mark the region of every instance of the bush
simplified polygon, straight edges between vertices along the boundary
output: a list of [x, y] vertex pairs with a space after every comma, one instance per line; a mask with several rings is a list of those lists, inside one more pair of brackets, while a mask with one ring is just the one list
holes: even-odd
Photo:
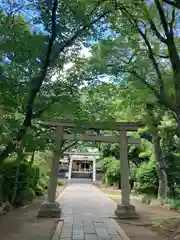
[[115, 158], [111, 157], [106, 157], [108, 158], [104, 158], [102, 159], [98, 162], [96, 167], [98, 168], [96, 169], [102, 170], [100, 171], [106, 172], [110, 165], [111, 165], [112, 161], [117, 160]]
[[60, 180], [58, 180], [58, 186], [64, 186], [64, 182]]
[[44, 190], [47, 190], [48, 188], [48, 176], [43, 174], [42, 173], [38, 183]]
[[173, 210], [177, 210], [180, 209], [180, 200], [171, 199], [167, 198], [168, 199], [164, 199], [162, 202], [163, 206], [165, 204], [169, 205], [169, 208]]
[[27, 201], [32, 201], [35, 197], [36, 196], [35, 191], [31, 188], [26, 188], [24, 192], [24, 200]]
[[45, 192], [45, 191], [42, 186], [38, 184], [36, 187], [35, 192], [36, 196], [43, 196]]
[[109, 185], [118, 184], [120, 181], [120, 161], [118, 160], [113, 160], [107, 169], [106, 173], [105, 173], [107, 180], [107, 184]]
[[144, 194], [152, 195], [156, 196], [157, 195], [158, 187], [158, 177], [157, 175], [155, 161], [153, 160], [151, 160], [147, 163], [143, 163], [137, 168], [136, 177], [136, 181], [135, 190], [137, 193]]
[[35, 196], [35, 191], [37, 184], [39, 180], [39, 169], [35, 166], [31, 167], [28, 163], [24, 162], [19, 165], [17, 162], [13, 161], [8, 161], [3, 163], [0, 167], [1, 185], [1, 189], [2, 201], [12, 201], [13, 194], [15, 183], [15, 179], [17, 168], [19, 168], [19, 175], [17, 187], [16, 196], [13, 203], [16, 205], [21, 205], [26, 201], [32, 200]]
[[110, 158], [105, 158], [100, 160], [99, 165], [104, 172], [105, 170], [105, 173], [103, 175], [101, 182], [107, 186], [107, 185], [111, 185], [118, 184], [120, 181], [120, 161], [115, 159], [116, 158], [112, 158], [108, 157]]
[[180, 200], [176, 200], [172, 201], [172, 203], [170, 205], [170, 209], [176, 210], [180, 209]]

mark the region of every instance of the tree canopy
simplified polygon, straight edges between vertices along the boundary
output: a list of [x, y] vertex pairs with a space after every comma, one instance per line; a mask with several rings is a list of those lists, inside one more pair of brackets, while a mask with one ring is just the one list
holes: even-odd
[[[133, 146], [129, 147], [129, 155], [131, 163], [139, 167], [144, 160], [147, 162], [141, 167], [153, 174], [155, 168], [157, 175], [152, 181], [159, 180], [158, 196], [166, 198], [170, 186], [176, 187], [179, 183], [179, 179], [173, 175], [174, 168], [178, 169], [180, 125], [180, 82], [179, 31], [180, 10], [179, 1], [161, 0], [140, 1], [126, 0], [118, 0], [114, 1], [106, 0], [94, 1], [86, 0], [57, 0], [39, 1], [26, 0], [22, 1], [1, 1], [0, 6], [0, 134], [0, 166], [12, 158], [18, 160], [29, 161], [29, 157], [34, 161], [34, 153], [50, 151], [53, 149], [53, 128], [45, 129], [37, 121], [51, 118], [90, 121], [142, 121], [146, 126], [133, 135], [142, 137], [141, 143], [137, 148]], [[118, 159], [118, 145], [95, 144], [105, 157], [113, 157]], [[120, 167], [116, 161], [108, 171], [106, 176], [108, 176]], [[64, 142], [64, 150], [78, 143]], [[112, 179], [120, 179], [117, 171]], [[141, 180], [141, 169], [138, 174]]]

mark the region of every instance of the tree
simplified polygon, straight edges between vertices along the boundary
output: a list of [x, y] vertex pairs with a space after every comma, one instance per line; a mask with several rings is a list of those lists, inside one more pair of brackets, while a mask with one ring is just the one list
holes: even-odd
[[[37, 9], [41, 12], [39, 20], [44, 26], [47, 33], [45, 37], [47, 40], [47, 48], [45, 55], [44, 51], [38, 59], [39, 64], [39, 68], [37, 74], [32, 74], [29, 81], [30, 85], [30, 89], [29, 94], [27, 98], [27, 103], [24, 109], [24, 117], [21, 125], [19, 129], [13, 134], [13, 139], [11, 139], [5, 148], [1, 151], [0, 156], [1, 163], [9, 154], [9, 153], [13, 152], [16, 146], [16, 142], [19, 142], [23, 138], [26, 133], [27, 129], [31, 126], [32, 119], [40, 114], [34, 113], [34, 106], [36, 98], [44, 84], [51, 75], [55, 66], [62, 69], [62, 65], [66, 62], [68, 57], [69, 49], [71, 46], [73, 51], [77, 51], [77, 47], [79, 47], [80, 41], [87, 40], [87, 36], [91, 34], [94, 26], [98, 27], [97, 23], [101, 20], [105, 19], [105, 17], [109, 11], [107, 4], [107, 9], [104, 1], [96, 3], [86, 2], [86, 3], [82, 0], [80, 3], [75, 0], [70, 3], [63, 1], [54, 0], [54, 1], [48, 3], [46, 2], [44, 8], [44, 0], [37, 4]], [[42, 114], [42, 109], [40, 109], [39, 113]], [[76, 9], [75, 6], [80, 6]], [[101, 9], [101, 5], [103, 6]]]
[[179, 89], [179, 67], [180, 61], [178, 53], [178, 23], [179, 13], [172, 7], [166, 7], [158, 0], [155, 1], [148, 4], [144, 1], [138, 4], [132, 2], [124, 3], [117, 0], [117, 7], [120, 11], [110, 17], [111, 27], [115, 37], [112, 37], [107, 40], [102, 41], [101, 46], [95, 46], [93, 53], [96, 52], [96, 64], [99, 74], [105, 74], [117, 76], [121, 79], [126, 75], [129, 75], [131, 79], [137, 82], [142, 82], [154, 95], [161, 104], [172, 111], [179, 126], [179, 101], [178, 101], [180, 92]]
[[[96, 110], [94, 115], [95, 119], [106, 119], [113, 117], [116, 121], [120, 120], [120, 121], [124, 120], [127, 121], [138, 120], [143, 121], [146, 126], [146, 131], [144, 131], [152, 136], [152, 141], [154, 152], [156, 163], [157, 171], [159, 179], [159, 183], [158, 198], [166, 198], [168, 190], [168, 183], [167, 174], [162, 152], [161, 143], [161, 133], [159, 127], [161, 127], [161, 122], [164, 116], [167, 112], [167, 110], [157, 103], [155, 97], [153, 101], [151, 92], [149, 92], [146, 88], [142, 93], [142, 89], [135, 89], [135, 85], [133, 81], [132, 84], [129, 80], [128, 83], [121, 83], [117, 86], [112, 84], [102, 84], [97, 87], [93, 87], [90, 93], [90, 99], [86, 102], [91, 105], [89, 109], [86, 105], [86, 108], [90, 117], [92, 110]], [[100, 151], [102, 151], [105, 157], [109, 157], [113, 156], [119, 159], [119, 145], [101, 144], [99, 146]], [[129, 154], [136, 165], [139, 166], [139, 154], [136, 154], [136, 161], [132, 156], [131, 152]], [[91, 106], [97, 106], [98, 110], [93, 108]], [[139, 147], [143, 150], [142, 146]], [[156, 103], [156, 107], [153, 105]], [[146, 95], [145, 91], [147, 91]], [[125, 81], [125, 75], [124, 78]]]

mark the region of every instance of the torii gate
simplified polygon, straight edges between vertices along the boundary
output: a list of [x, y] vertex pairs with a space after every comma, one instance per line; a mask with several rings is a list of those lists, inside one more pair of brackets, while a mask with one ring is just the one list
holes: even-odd
[[[63, 140], [68, 140], [72, 141], [76, 140], [79, 141], [102, 142], [115, 143], [120, 142], [120, 157], [121, 165], [120, 169], [121, 177], [121, 202], [117, 206], [115, 213], [119, 218], [136, 218], [137, 216], [134, 206], [130, 204], [130, 190], [129, 177], [130, 173], [128, 159], [128, 144], [140, 144], [140, 139], [135, 138], [127, 136], [127, 131], [137, 131], [139, 127], [144, 126], [138, 122], [94, 122], [94, 123], [79, 121], [78, 122], [66, 120], [53, 120], [46, 122], [39, 123], [49, 127], [56, 127], [56, 139], [52, 162], [51, 172], [49, 180], [47, 200], [42, 204], [37, 216], [44, 217], [59, 217], [61, 212], [60, 205], [56, 200], [56, 192], [58, 172], [59, 162], [60, 157], [61, 153], [62, 145]], [[96, 135], [80, 134], [68, 134], [64, 131], [70, 128], [73, 129], [79, 126], [83, 129], [88, 130], [112, 130], [120, 132], [115, 136]]]

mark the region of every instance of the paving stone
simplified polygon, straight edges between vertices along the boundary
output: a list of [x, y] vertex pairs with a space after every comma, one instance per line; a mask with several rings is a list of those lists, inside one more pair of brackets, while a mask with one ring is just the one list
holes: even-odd
[[73, 183], [68, 185], [60, 199], [61, 209], [62, 211], [61, 218], [64, 222], [61, 234], [59, 240], [118, 240], [122, 240], [121, 236], [116, 232], [117, 225], [116, 221], [112, 222], [110, 218], [114, 216], [114, 212], [116, 208], [116, 204], [108, 199], [107, 196], [95, 187], [90, 184], [81, 184]]
[[106, 228], [106, 229], [108, 233], [108, 234], [117, 235], [118, 233], [116, 229], [117, 228]]
[[79, 225], [73, 225], [73, 229], [83, 229], [83, 224]]
[[72, 238], [74, 240], [84, 240], [84, 235], [73, 235]]
[[106, 229], [104, 228], [95, 228], [98, 238], [108, 238], [109, 236], [109, 235]]
[[72, 237], [72, 233], [61, 233], [60, 236], [62, 238], [71, 238]]
[[74, 229], [73, 231], [73, 235], [84, 235], [84, 233], [83, 229]]
[[101, 219], [96, 219], [92, 222], [97, 223], [103, 223], [103, 220]]
[[85, 240], [98, 240], [97, 235], [95, 234], [85, 234]]
[[88, 225], [93, 223], [93, 220], [83, 220], [83, 225]]
[[94, 224], [95, 228], [104, 228], [106, 226], [102, 223], [97, 223], [95, 222]]
[[97, 233], [96, 232], [94, 227], [86, 227], [88, 228], [84, 228], [84, 233], [89, 234]]
[[64, 223], [73, 223], [73, 217], [67, 217], [65, 218], [64, 219]]
[[67, 228], [63, 228], [61, 232], [61, 235], [60, 236], [64, 238], [67, 238], [72, 236], [72, 227], [71, 229]]
[[105, 227], [110, 228], [114, 228], [115, 226], [114, 222], [110, 220], [104, 220], [104, 223]]
[[73, 229], [73, 225], [68, 225], [64, 224], [63, 227], [63, 229], [67, 229], [65, 230], [69, 229]]
[[71, 229], [69, 228], [65, 229], [62, 229], [61, 233], [72, 233], [73, 231], [71, 227]]

